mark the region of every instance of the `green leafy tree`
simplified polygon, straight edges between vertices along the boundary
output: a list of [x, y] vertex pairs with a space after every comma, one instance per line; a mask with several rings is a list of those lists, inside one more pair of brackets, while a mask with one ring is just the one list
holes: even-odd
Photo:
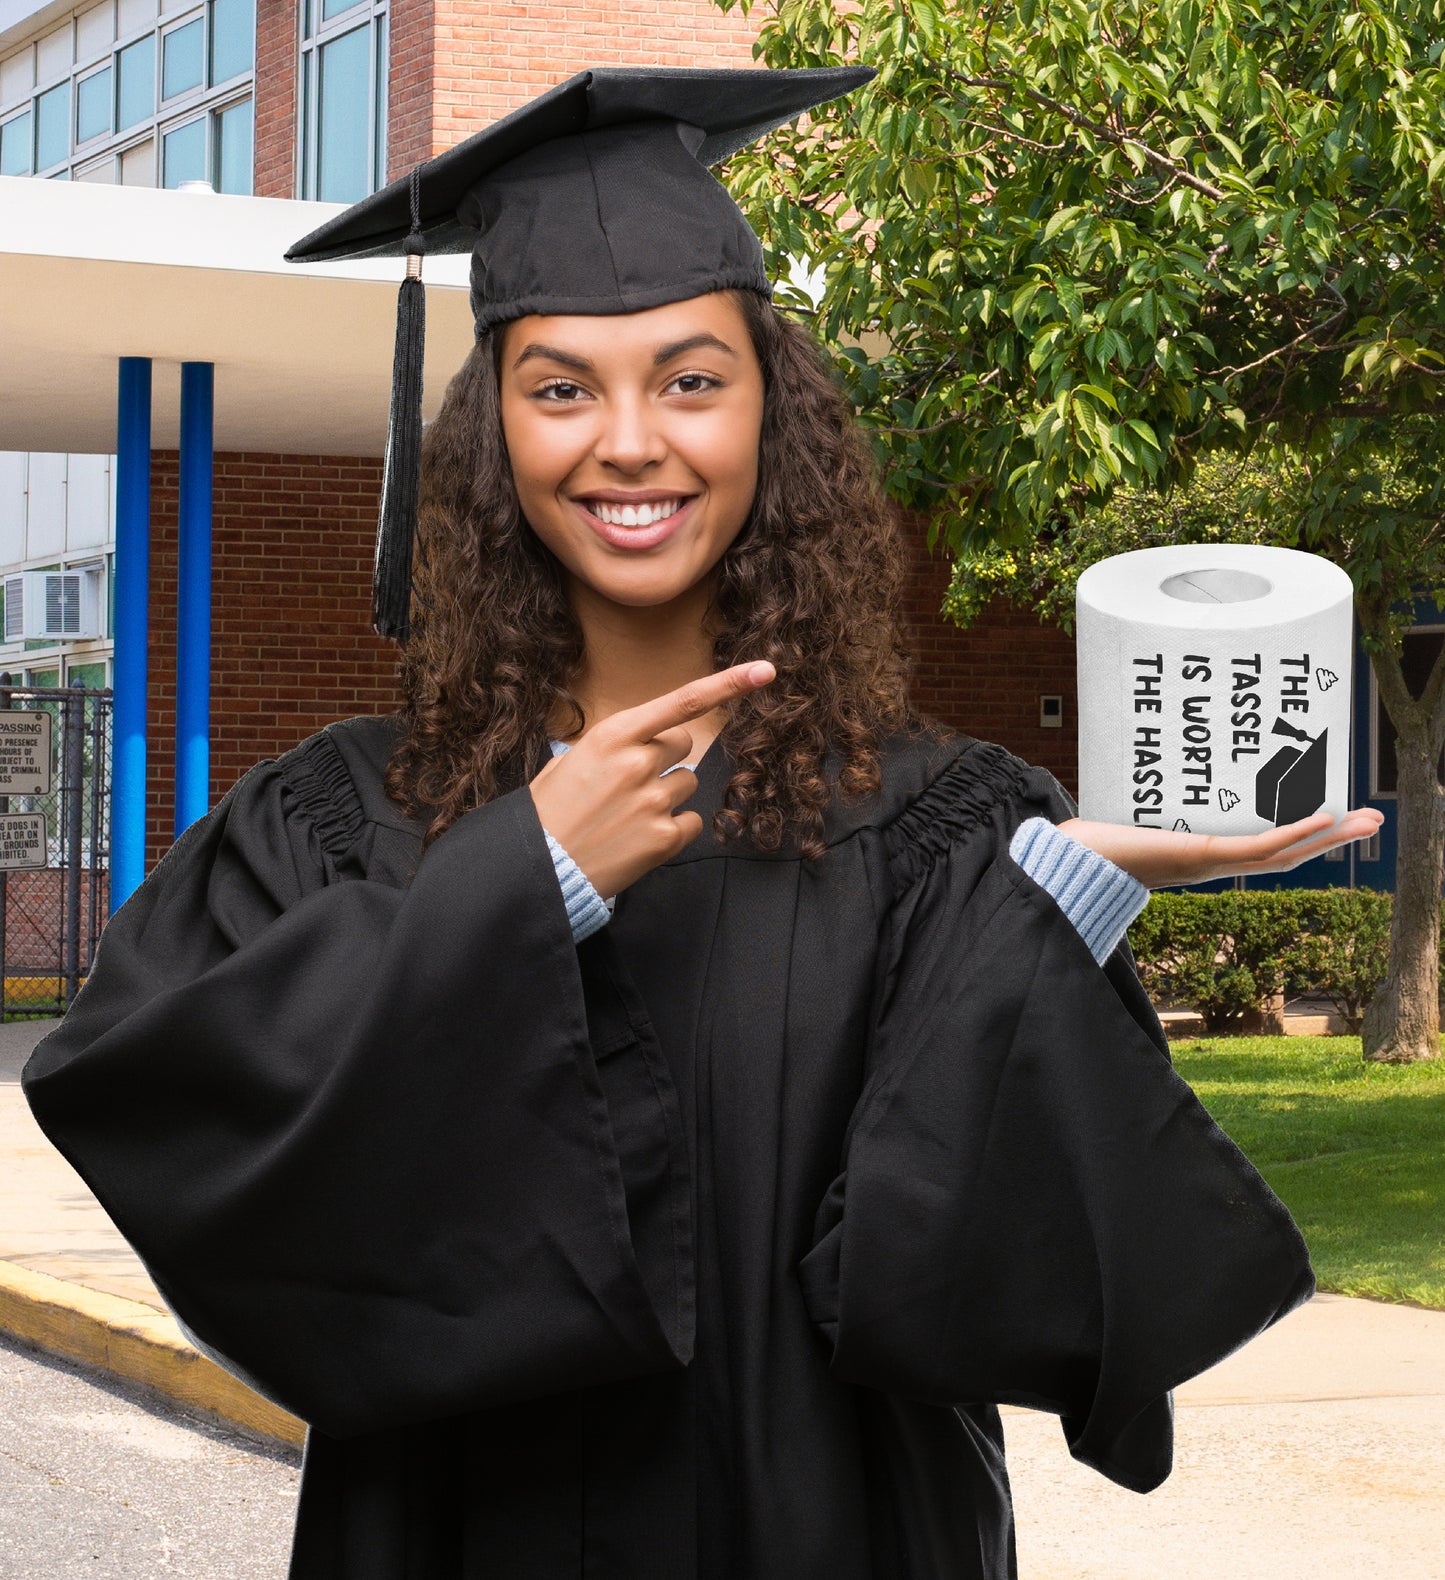
[[[1187, 482], [1205, 456], [1249, 455], [1292, 480], [1285, 508], [1264, 537], [1320, 551], [1349, 569], [1383, 700], [1398, 733], [1400, 849], [1390, 975], [1365, 1020], [1366, 1054], [1391, 1060], [1438, 1056], [1437, 902], [1445, 860], [1445, 807], [1433, 768], [1445, 743], [1445, 663], [1415, 699], [1400, 676], [1401, 602], [1423, 592], [1445, 597], [1445, 196], [1445, 78], [1441, 66], [1445, 1], [1187, 0], [939, 5], [930, 0], [767, 0], [756, 52], [773, 68], [869, 62], [879, 78], [798, 132], [742, 150], [729, 162], [728, 183], [763, 236], [775, 279], [801, 254], [824, 271], [816, 317], [901, 503], [927, 514], [930, 548], [942, 537], [961, 564], [994, 546], [1019, 549], [1042, 534], [1068, 550], [1069, 531], [1121, 487], [1142, 497]], [[866, 352], [854, 337], [872, 329], [883, 351]]]

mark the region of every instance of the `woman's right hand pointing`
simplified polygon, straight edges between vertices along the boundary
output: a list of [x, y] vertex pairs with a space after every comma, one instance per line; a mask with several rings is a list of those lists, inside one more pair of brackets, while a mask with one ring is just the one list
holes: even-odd
[[639, 706], [619, 711], [591, 728], [569, 751], [554, 756], [529, 785], [541, 824], [564, 848], [602, 898], [608, 899], [686, 847], [702, 832], [703, 820], [696, 812], [673, 811], [696, 791], [697, 777], [688, 767], [663, 775], [665, 770], [688, 759], [693, 740], [685, 725], [730, 700], [772, 682], [777, 672], [770, 662], [759, 659], [699, 679]]

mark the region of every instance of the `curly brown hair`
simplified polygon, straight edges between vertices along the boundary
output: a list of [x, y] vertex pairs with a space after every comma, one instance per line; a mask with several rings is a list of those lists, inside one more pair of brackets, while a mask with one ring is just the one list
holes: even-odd
[[[897, 616], [907, 566], [901, 532], [882, 492], [876, 464], [837, 379], [810, 333], [753, 290], [729, 291], [744, 318], [764, 377], [757, 492], [747, 519], [721, 560], [708, 616], [717, 671], [747, 660], [770, 659], [778, 672], [773, 684], [732, 701], [721, 738], [735, 765], [712, 829], [720, 842], [747, 833], [758, 849], [775, 852], [789, 838], [809, 860], [824, 854], [822, 811], [832, 794], [823, 766], [831, 744], [843, 754], [836, 784], [845, 799], [878, 791], [880, 729], [937, 737], [942, 729], [913, 708], [906, 695], [910, 669]], [[502, 328], [478, 338], [424, 440], [412, 628], [402, 658], [402, 734], [385, 773], [386, 793], [415, 818], [431, 814], [427, 845], [469, 809], [532, 780], [550, 757], [547, 722], [564, 703], [582, 729], [585, 716], [568, 687], [583, 660], [583, 635], [568, 601], [561, 564], [527, 524], [518, 507], [502, 425], [500, 394]]]

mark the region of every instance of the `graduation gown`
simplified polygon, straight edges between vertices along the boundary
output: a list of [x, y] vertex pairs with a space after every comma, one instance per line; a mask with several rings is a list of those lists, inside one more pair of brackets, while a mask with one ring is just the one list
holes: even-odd
[[999, 1401], [1056, 1413], [1073, 1456], [1141, 1493], [1170, 1473], [1173, 1389], [1308, 1299], [1315, 1284], [1304, 1242], [1285, 1208], [1177, 1075], [1126, 945], [1101, 968], [1055, 902], [1007, 854], [1018, 822], [1077, 810], [1052, 777], [987, 742], [886, 740], [883, 791], [855, 807], [830, 806], [822, 861], [714, 842], [709, 825], [732, 768], [717, 738], [698, 766], [702, 836], [618, 896], [613, 921], [577, 945], [527, 786], [467, 813], [430, 847], [380, 789], [395, 717], [338, 723], [249, 773], [183, 837], [106, 927], [90, 979], [22, 1076], [34, 1114], [135, 1247], [180, 1321], [222, 1363], [308, 1422], [292, 1580], [998, 1580], [1017, 1574]]

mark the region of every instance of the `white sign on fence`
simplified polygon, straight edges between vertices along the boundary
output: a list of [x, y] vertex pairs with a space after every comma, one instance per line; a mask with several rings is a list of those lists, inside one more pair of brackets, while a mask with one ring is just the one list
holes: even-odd
[[48, 858], [45, 815], [38, 813], [0, 814], [0, 870], [46, 867]]
[[46, 709], [0, 709], [0, 794], [44, 794], [50, 792], [52, 751], [51, 746], [52, 714]]

